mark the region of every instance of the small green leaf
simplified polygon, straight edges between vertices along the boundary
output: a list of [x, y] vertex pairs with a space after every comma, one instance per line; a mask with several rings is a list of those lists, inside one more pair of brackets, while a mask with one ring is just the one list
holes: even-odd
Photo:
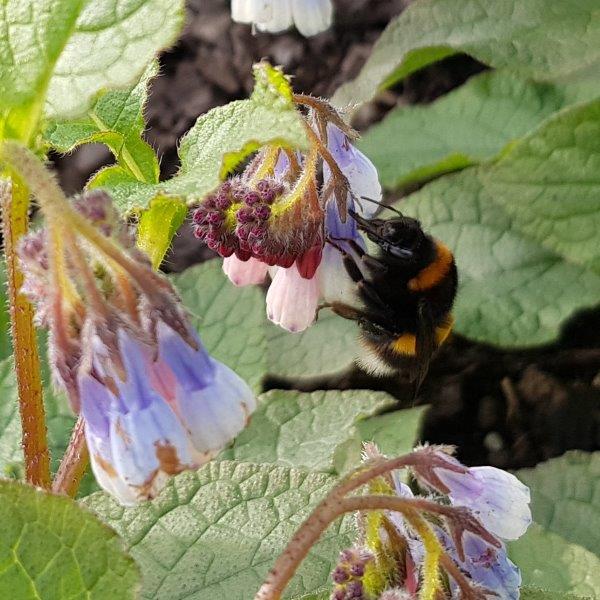
[[0, 481], [0, 598], [63, 600], [67, 598], [134, 599], [139, 583], [139, 573], [132, 559], [124, 552], [121, 541], [112, 531], [91, 514], [66, 497], [50, 495], [26, 485], [15, 482]]
[[135, 208], [147, 206], [151, 198], [160, 192], [193, 200], [204, 196], [218, 185], [220, 181], [251, 153], [263, 145], [273, 143], [292, 148], [306, 149], [308, 144], [302, 119], [291, 99], [291, 88], [286, 77], [278, 70], [265, 63], [261, 63], [255, 67], [256, 88], [250, 99], [232, 102], [224, 106], [218, 107], [199, 117], [195, 124], [181, 140], [180, 149], [181, 168], [178, 174], [170, 180], [156, 185], [141, 185], [131, 181], [124, 181], [112, 187], [104, 184], [111, 192], [122, 210], [127, 212]]
[[42, 112], [52, 119], [72, 119], [85, 113], [96, 95], [104, 89], [124, 87], [135, 81], [157, 52], [174, 41], [183, 22], [183, 2], [164, 2], [160, 0], [96, 0], [90, 3], [79, 0], [6, 0], [0, 15], [0, 53], [5, 59], [0, 81], [0, 131], [4, 137], [15, 137], [27, 142], [33, 141]]
[[515, 474], [531, 489], [532, 499], [532, 511], [534, 520], [548, 530], [560, 535], [569, 541], [580, 545], [600, 556], [600, 496], [597, 491], [600, 487], [600, 452], [588, 453], [573, 451], [539, 465], [532, 469], [521, 469]]
[[563, 110], [529, 136], [510, 147], [496, 165], [483, 166], [435, 181], [401, 203], [402, 211], [419, 218], [427, 230], [450, 246], [455, 253], [461, 284], [455, 307], [456, 329], [465, 335], [481, 341], [512, 347], [546, 343], [556, 339], [563, 322], [577, 310], [596, 305], [600, 296], [600, 255], [593, 236], [600, 228], [600, 204], [597, 199], [600, 192], [600, 101]]
[[359, 352], [358, 341], [358, 331], [355, 323], [340, 318], [328, 310], [320, 311], [317, 323], [301, 333], [292, 334], [272, 324], [267, 324], [269, 367], [270, 374], [282, 377], [307, 378], [332, 375], [343, 371], [351, 366]]
[[600, 588], [600, 558], [578, 545], [570, 543], [560, 536], [545, 530], [534, 522], [523, 537], [508, 544], [509, 556], [513, 562], [519, 566], [522, 574], [523, 584], [559, 592], [567, 592], [582, 596], [595, 597], [596, 593]]
[[151, 258], [153, 268], [158, 269], [168, 249], [175, 234], [184, 221], [187, 214], [187, 205], [178, 198], [163, 196], [158, 196], [151, 201], [149, 208], [140, 214], [137, 232], [137, 245]]
[[391, 22], [377, 42], [369, 58], [356, 79], [343, 85], [335, 94], [333, 100], [339, 107], [347, 104], [358, 105], [369, 100], [381, 89], [390, 86], [412, 73], [436, 61], [459, 52], [467, 53], [484, 63], [498, 68], [505, 67], [518, 74], [542, 81], [585, 78], [595, 73], [600, 63], [600, 19], [596, 0], [583, 0], [575, 4], [550, 0], [505, 0], [501, 2], [474, 2], [470, 0], [425, 0], [411, 4], [398, 18]]
[[149, 82], [158, 73], [158, 63], [154, 60], [147, 68], [137, 83], [127, 90], [115, 90], [102, 93], [85, 116], [75, 120], [52, 121], [44, 133], [45, 140], [55, 149], [64, 153], [69, 152], [79, 145], [89, 143], [104, 143], [110, 148], [122, 170], [133, 180], [153, 184], [158, 182], [159, 174], [158, 160], [154, 151], [141, 137], [145, 127], [143, 112], [147, 99]]
[[241, 288], [235, 288], [223, 273], [221, 260], [213, 260], [189, 269], [183, 273], [173, 277], [173, 282], [179, 291], [186, 307], [192, 313], [192, 320], [199, 331], [204, 345], [213, 356], [233, 369], [257, 391], [261, 389], [263, 379], [267, 371], [267, 350], [265, 332], [265, 320], [264, 295], [259, 288], [252, 286]]
[[530, 82], [501, 71], [484, 73], [469, 80], [466, 84], [427, 106], [400, 106], [390, 112], [382, 122], [370, 128], [357, 145], [368, 155], [377, 167], [382, 185], [391, 189], [431, 178], [442, 173], [460, 169], [495, 157], [506, 144], [530, 132], [547, 117], [570, 103], [600, 95], [597, 86], [570, 88]]
[[[93, 494], [83, 502], [116, 531], [128, 544], [132, 555], [141, 569], [143, 582], [142, 597], [147, 599], [246, 600], [253, 597], [274, 561], [311, 509], [327, 492], [336, 480], [330, 476], [270, 465], [258, 465], [225, 461], [211, 463], [196, 472], [188, 472], [175, 477], [156, 499], [133, 508], [123, 508], [113, 499], [103, 494]], [[331, 526], [309, 553], [283, 597], [292, 598], [321, 590], [328, 582], [340, 550], [351, 545], [354, 532], [354, 520], [350, 517]]]
[[[259, 463], [273, 463], [316, 471], [333, 472], [333, 453], [339, 444], [349, 439], [353, 434], [354, 424], [362, 424], [361, 420], [390, 408], [396, 403], [387, 393], [362, 390], [342, 391], [324, 391], [307, 394], [294, 391], [278, 391], [274, 390], [259, 397], [259, 405], [252, 417], [250, 424], [236, 439], [233, 446], [222, 454], [222, 458]], [[360, 465], [360, 452], [354, 466]]]

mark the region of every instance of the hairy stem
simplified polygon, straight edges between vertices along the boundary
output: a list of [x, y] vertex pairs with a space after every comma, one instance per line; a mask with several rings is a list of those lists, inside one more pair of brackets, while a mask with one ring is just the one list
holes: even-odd
[[80, 416], [71, 434], [70, 440], [53, 483], [52, 487], [52, 491], [58, 494], [65, 494], [75, 498], [82, 479], [89, 463], [89, 455], [85, 439], [84, 430], [84, 418]]
[[[255, 600], [278, 600], [299, 566], [310, 550], [330, 524], [345, 513], [368, 510], [388, 510], [402, 513], [410, 520], [416, 521], [415, 516], [421, 519], [419, 513], [426, 512], [437, 514], [445, 514], [444, 507], [426, 499], [412, 498], [404, 498], [386, 495], [371, 495], [340, 498], [331, 493], [317, 507], [297, 531], [278, 558], [255, 597]], [[450, 558], [442, 560], [446, 554], [439, 543], [435, 546], [436, 561], [444, 565], [453, 562]], [[457, 582], [461, 588], [465, 585], [470, 589], [470, 585], [459, 572]], [[457, 569], [446, 569], [452, 577], [457, 578]], [[434, 544], [429, 540], [432, 550]]]
[[33, 308], [26, 298], [18, 292], [24, 280], [19, 268], [16, 248], [19, 240], [28, 230], [28, 217], [29, 195], [28, 189], [18, 177], [12, 176], [12, 184], [7, 182], [2, 186], [1, 195], [4, 250], [7, 267], [8, 291], [15, 366], [22, 431], [22, 444], [25, 461], [26, 479], [30, 484], [45, 488], [50, 488], [50, 459], [48, 446], [39, 357], [33, 319]]

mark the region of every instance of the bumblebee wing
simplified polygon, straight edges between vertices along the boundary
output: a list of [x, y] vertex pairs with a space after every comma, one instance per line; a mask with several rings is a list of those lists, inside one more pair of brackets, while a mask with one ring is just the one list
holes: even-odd
[[430, 362], [436, 349], [435, 330], [433, 317], [428, 303], [424, 301], [420, 301], [418, 306], [417, 315], [417, 320], [415, 358], [414, 365], [411, 370], [411, 377], [414, 387], [414, 396], [415, 398], [428, 371]]

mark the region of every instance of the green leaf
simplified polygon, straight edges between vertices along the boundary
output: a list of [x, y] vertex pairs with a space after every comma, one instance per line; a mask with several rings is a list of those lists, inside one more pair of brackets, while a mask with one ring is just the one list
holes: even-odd
[[267, 325], [269, 373], [282, 377], [307, 378], [332, 375], [344, 371], [352, 365], [358, 353], [358, 331], [355, 323], [340, 318], [327, 309], [319, 314], [318, 322], [301, 333], [292, 334], [272, 324]]
[[600, 558], [578, 545], [569, 543], [559, 535], [546, 531], [534, 522], [530, 527], [525, 535], [518, 540], [508, 544], [509, 556], [514, 563], [518, 565], [521, 570], [524, 585], [528, 585], [559, 592], [567, 592], [583, 596], [594, 597], [600, 588]]
[[573, 594], [553, 591], [549, 591], [545, 589], [541, 589], [536, 587], [525, 586], [520, 589], [520, 598], [523, 600], [582, 600], [582, 597]]
[[334, 456], [334, 466], [337, 473], [346, 473], [360, 465], [364, 442], [374, 442], [382, 454], [392, 457], [411, 452], [418, 440], [424, 411], [428, 408], [424, 406], [400, 410], [358, 421], [351, 436], [336, 448]]
[[106, 186], [112, 193], [122, 210], [126, 212], [134, 208], [147, 206], [151, 198], [160, 192], [193, 200], [204, 196], [218, 185], [221, 180], [249, 155], [263, 145], [273, 143], [292, 148], [307, 149], [307, 141], [303, 122], [291, 99], [291, 88], [287, 79], [280, 71], [265, 63], [259, 63], [254, 70], [256, 82], [255, 90], [249, 99], [232, 102], [224, 106], [218, 107], [199, 117], [195, 124], [181, 140], [179, 152], [181, 161], [181, 168], [178, 174], [170, 180], [155, 186], [146, 185], [130, 181], [123, 181], [113, 187]]
[[27, 142], [33, 140], [43, 109], [47, 117], [57, 119], [73, 118], [84, 113], [97, 93], [106, 88], [125, 87], [138, 78], [157, 51], [174, 41], [183, 22], [182, 1], [166, 2], [159, 0], [97, 0], [91, 3], [80, 0], [7, 0], [0, 15], [0, 51], [4, 65], [0, 79], [0, 131], [4, 137], [15, 137]]
[[[541, 344], [555, 340], [563, 322], [579, 309], [596, 305], [600, 296], [600, 277], [597, 272], [598, 254], [590, 237], [591, 227], [600, 228], [600, 206], [597, 186], [600, 158], [597, 147], [600, 134], [600, 104], [596, 102], [563, 111], [522, 141], [511, 147], [496, 165], [467, 170], [431, 183], [401, 204], [403, 212], [419, 218], [427, 230], [450, 246], [455, 253], [461, 285], [455, 306], [456, 328], [463, 335], [482, 341], [510, 347]], [[527, 202], [535, 204], [538, 213], [534, 215]], [[562, 224], [569, 221], [569, 232]], [[543, 162], [537, 151], [548, 159]]]
[[146, 69], [137, 83], [126, 90], [115, 90], [102, 93], [86, 115], [75, 120], [52, 121], [44, 133], [45, 140], [55, 149], [64, 153], [71, 151], [80, 144], [93, 143], [104, 143], [110, 148], [120, 166], [131, 179], [152, 184], [157, 183], [159, 176], [159, 165], [155, 152], [141, 137], [145, 127], [143, 112], [147, 99], [149, 82], [158, 73], [158, 63], [154, 60]]
[[211, 260], [201, 265], [188, 269], [183, 273], [173, 277], [173, 282], [177, 288], [187, 309], [192, 313], [192, 320], [199, 331], [206, 349], [217, 359], [223, 362], [233, 369], [257, 391], [261, 389], [263, 378], [267, 371], [267, 350], [264, 325], [265, 321], [264, 295], [259, 288], [252, 286], [237, 288], [232, 285], [223, 273], [221, 260]]
[[[230, 600], [245, 600], [253, 596], [277, 556], [316, 503], [323, 497], [335, 480], [330, 475], [310, 473], [273, 465], [257, 465], [224, 461], [210, 463], [198, 471], [185, 473], [174, 478], [156, 499], [133, 508], [124, 508], [105, 494], [95, 494], [85, 499], [84, 503], [125, 540], [142, 572], [144, 598], [211, 600], [219, 598]], [[334, 524], [311, 550], [284, 596], [289, 598], [321, 590], [327, 582], [340, 549], [352, 544], [354, 521], [350, 518]]]
[[187, 214], [187, 205], [178, 198], [163, 196], [158, 196], [151, 201], [149, 208], [140, 214], [137, 232], [137, 246], [150, 257], [153, 268], [158, 269], [168, 249], [175, 234], [184, 221]]
[[[349, 439], [353, 434], [354, 425], [369, 417], [394, 406], [396, 400], [385, 393], [362, 390], [342, 391], [324, 391], [308, 393], [274, 390], [260, 397], [258, 406], [249, 425], [236, 439], [233, 446], [222, 454], [222, 458], [259, 463], [273, 463], [316, 471], [333, 472], [333, 452], [339, 444]], [[360, 465], [360, 452], [354, 466]]]
[[60, 600], [68, 598], [135, 599], [140, 575], [135, 564], [123, 550], [121, 542], [115, 533], [101, 523], [91, 514], [66, 497], [50, 495], [26, 485], [15, 482], [0, 481], [0, 597], [6, 598]]
[[600, 496], [598, 492], [600, 484], [600, 452], [588, 453], [573, 451], [539, 465], [532, 469], [521, 469], [515, 474], [531, 489], [532, 499], [532, 511], [534, 520], [548, 530], [560, 535], [570, 542], [577, 543], [600, 556]]
[[0, 362], [12, 354], [12, 343], [10, 333], [10, 319], [8, 305], [8, 300], [6, 294], [6, 274], [4, 261], [0, 261]]
[[596, 0], [583, 0], [575, 4], [550, 0], [505, 0], [501, 2], [476, 2], [472, 0], [423, 0], [412, 4], [397, 18], [390, 23], [376, 44], [369, 58], [356, 79], [343, 85], [335, 94], [333, 100], [339, 106], [350, 104], [357, 105], [370, 99], [381, 89], [394, 84], [413, 72], [443, 58], [463, 51], [489, 66], [510, 68], [515, 73], [542, 81], [584, 78], [595, 73], [600, 65], [600, 19]]
[[390, 112], [382, 122], [370, 128], [357, 145], [368, 155], [377, 167], [382, 185], [391, 189], [433, 177], [442, 173], [457, 170], [495, 157], [508, 142], [519, 138], [532, 130], [548, 116], [573, 102], [598, 96], [600, 92], [597, 85], [586, 87], [563, 87], [529, 82], [502, 71], [484, 73], [469, 80], [466, 84], [427, 106], [400, 106]]

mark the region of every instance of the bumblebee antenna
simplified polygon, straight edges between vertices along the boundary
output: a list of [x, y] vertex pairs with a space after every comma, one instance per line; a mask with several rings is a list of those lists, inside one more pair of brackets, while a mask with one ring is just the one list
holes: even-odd
[[363, 200], [370, 202], [377, 205], [381, 207], [381, 208], [388, 209], [397, 214], [397, 215], [401, 217], [403, 216], [401, 212], [395, 208], [391, 206], [386, 205], [381, 202], [378, 201], [361, 195], [360, 199]]

